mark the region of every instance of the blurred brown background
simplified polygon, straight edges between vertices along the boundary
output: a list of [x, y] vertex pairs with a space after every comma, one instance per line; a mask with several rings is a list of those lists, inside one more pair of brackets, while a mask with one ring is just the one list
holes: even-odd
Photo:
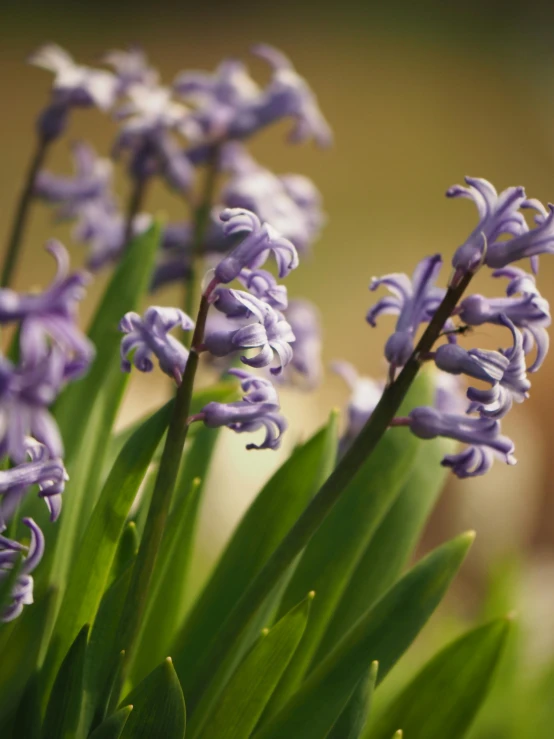
[[[423, 255], [442, 250], [448, 257], [473, 226], [477, 217], [470, 203], [446, 201], [444, 191], [467, 174], [488, 178], [499, 188], [523, 183], [531, 196], [554, 201], [554, 57], [554, 6], [544, 4], [405, 2], [233, 3], [172, 3], [162, 0], [155, 3], [120, 2], [12, 3], [2, 8], [0, 56], [2, 91], [0, 194], [0, 237], [4, 241], [32, 143], [34, 117], [43, 104], [50, 82], [50, 74], [25, 66], [24, 57], [43, 41], [57, 41], [83, 63], [93, 63], [104, 50], [139, 41], [168, 84], [184, 68], [213, 69], [223, 55], [247, 56], [249, 44], [262, 40], [282, 48], [312, 85], [336, 134], [334, 149], [323, 153], [310, 146], [290, 147], [283, 142], [284, 126], [258, 137], [252, 149], [262, 162], [280, 172], [301, 172], [312, 177], [323, 193], [329, 223], [312, 256], [288, 281], [290, 295], [306, 295], [320, 305], [326, 334], [325, 359], [347, 358], [363, 373], [382, 373], [382, 346], [392, 323], [385, 318], [377, 331], [365, 324], [364, 315], [373, 298], [366, 290], [371, 276], [394, 271], [409, 271]], [[498, 464], [493, 473], [479, 480], [451, 484], [428, 531], [428, 545], [464, 528], [475, 528], [479, 534], [469, 573], [477, 574], [521, 546], [527, 551], [528, 586], [532, 591], [532, 620], [550, 614], [554, 565], [554, 437], [552, 430], [554, 358], [550, 357], [534, 380], [531, 401], [513, 411], [504, 427], [517, 443], [518, 467], [507, 469]], [[203, 558], [210, 559], [260, 483], [280, 461], [280, 454], [247, 455], [243, 440], [227, 433], [209, 491], [202, 532]], [[338, 379], [328, 376], [322, 390], [310, 396], [287, 392], [282, 405], [293, 422], [287, 445], [322, 422], [331, 406], [344, 404], [347, 392]], [[42, 242], [54, 234], [69, 244], [69, 228], [52, 225], [50, 212], [36, 204], [16, 282], [20, 288], [47, 282], [52, 265], [43, 257]], [[73, 116], [70, 138], [92, 138], [99, 151], [108, 152], [115, 126], [97, 113], [81, 112]], [[168, 392], [164, 383], [135, 377], [125, 404], [125, 416], [137, 415]], [[148, 209], [181, 218], [181, 203], [160, 187], [153, 192]], [[542, 258], [539, 285], [545, 296], [554, 299], [554, 259]], [[53, 170], [69, 171], [68, 141], [57, 144], [48, 164]], [[469, 341], [495, 347], [495, 333], [485, 328], [474, 333]], [[478, 290], [491, 292], [495, 286], [481, 277]], [[83, 260], [82, 250], [72, 247], [75, 264]], [[171, 302], [171, 292], [155, 299]], [[97, 295], [105, 276], [92, 288]], [[89, 316], [93, 300], [82, 311]]]

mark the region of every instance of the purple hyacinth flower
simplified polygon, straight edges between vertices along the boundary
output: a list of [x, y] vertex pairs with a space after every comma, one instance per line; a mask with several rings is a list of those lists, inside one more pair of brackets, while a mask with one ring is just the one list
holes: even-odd
[[53, 345], [48, 354], [37, 360], [36, 364], [22, 365], [16, 368], [4, 358], [0, 358], [0, 457], [7, 455], [18, 464], [25, 461], [28, 451], [27, 437], [31, 436], [46, 447], [51, 458], [63, 457], [63, 445], [57, 425], [47, 409], [54, 402], [65, 381], [66, 358], [58, 348]]
[[303, 379], [307, 388], [312, 389], [318, 386], [321, 381], [323, 373], [322, 354], [322, 330], [319, 312], [316, 307], [311, 301], [299, 299], [290, 300], [288, 308], [284, 311], [284, 315], [295, 337], [293, 348], [293, 356], [284, 378], [288, 381], [290, 378], [286, 376], [292, 374], [289, 370], [295, 370]]
[[227, 160], [233, 160], [226, 165], [232, 170], [232, 177], [223, 190], [221, 197], [226, 207], [247, 209], [255, 213], [262, 222], [267, 222], [286, 238], [292, 242], [299, 252], [305, 253], [318, 236], [325, 222], [325, 217], [322, 210], [321, 195], [313, 183], [306, 177], [294, 174], [277, 176], [257, 163], [246, 151], [242, 145], [235, 142], [227, 144], [224, 148]]
[[332, 132], [319, 107], [315, 95], [304, 78], [297, 73], [289, 59], [280, 51], [266, 44], [257, 44], [252, 49], [254, 54], [268, 63], [274, 72], [272, 78], [257, 109], [258, 125], [266, 125], [284, 117], [292, 117], [295, 122], [289, 137], [290, 142], [299, 142], [312, 137], [319, 146], [329, 146], [332, 142]]
[[535, 228], [523, 230], [513, 238], [506, 241], [499, 241], [489, 246], [485, 256], [485, 262], [488, 266], [496, 269], [505, 267], [514, 262], [526, 258], [534, 260], [533, 267], [536, 272], [537, 265], [536, 259], [542, 254], [554, 254], [554, 205], [548, 204], [548, 211], [536, 200], [524, 201], [522, 207], [532, 207], [540, 213], [536, 219], [538, 224]]
[[[188, 359], [189, 353], [185, 346], [168, 332], [177, 327], [183, 330], [193, 330], [194, 322], [182, 311], [176, 308], [157, 307], [153, 306], [148, 308], [143, 317], [134, 312], [127, 313], [120, 322], [119, 328], [125, 335], [121, 343], [121, 367], [123, 371], [130, 372], [132, 364], [141, 372], [150, 372], [153, 368], [152, 355], [157, 357], [161, 370], [180, 383]], [[132, 361], [128, 358], [132, 356]]]
[[271, 252], [275, 256], [278, 268], [279, 277], [282, 278], [298, 266], [298, 254], [293, 244], [282, 236], [267, 223], [262, 224], [257, 216], [248, 210], [240, 209], [225, 209], [219, 216], [224, 225], [224, 234], [229, 239], [242, 238], [238, 245], [233, 248], [227, 256], [222, 259], [215, 269], [215, 277], [219, 283], [227, 283], [237, 278], [243, 268], [253, 269], [262, 266]]
[[492, 466], [495, 456], [500, 456], [492, 450], [484, 446], [472, 445], [457, 454], [446, 455], [441, 462], [441, 466], [451, 468], [453, 472], [458, 478], [463, 479], [479, 476], [486, 474]]
[[245, 394], [240, 401], [225, 404], [216, 402], [209, 402], [202, 410], [199, 416], [208, 427], [215, 428], [226, 426], [239, 434], [245, 432], [251, 433], [263, 428], [266, 433], [264, 441], [258, 445], [252, 443], [247, 445], [247, 449], [278, 449], [281, 442], [281, 437], [287, 427], [286, 419], [278, 412], [280, 407], [277, 394], [272, 384], [268, 379], [256, 376], [246, 371], [239, 369], [232, 369], [228, 372], [241, 380], [241, 389]]
[[253, 296], [264, 302], [279, 311], [284, 311], [288, 305], [288, 298], [286, 286], [278, 284], [275, 278], [268, 271], [261, 269], [250, 270], [246, 268], [240, 272], [237, 278]]
[[23, 545], [0, 534], [0, 582], [9, 576], [10, 571], [22, 554], [26, 551], [26, 555], [23, 559], [11, 596], [11, 603], [0, 614], [0, 622], [7, 622], [12, 621], [20, 615], [24, 606], [33, 603], [33, 578], [29, 575], [36, 567], [42, 558], [44, 551], [44, 537], [39, 527], [31, 518], [22, 518], [23, 523], [30, 529], [31, 537], [28, 548]]
[[65, 482], [69, 479], [61, 458], [51, 458], [45, 446], [28, 437], [26, 441], [26, 449], [29, 460], [7, 470], [0, 471], [0, 529], [5, 526], [12, 516], [30, 486], [37, 484], [39, 488], [39, 497], [44, 498], [50, 513], [50, 520], [55, 521], [60, 514], [62, 500], [61, 495], [65, 487]]
[[371, 416], [383, 393], [384, 384], [376, 381], [368, 377], [359, 375], [354, 366], [346, 361], [334, 361], [330, 368], [345, 381], [351, 390], [351, 394], [347, 408], [347, 427], [340, 446], [345, 448], [356, 438]]
[[150, 87], [156, 87], [159, 81], [159, 75], [157, 71], [150, 66], [144, 50], [137, 46], [132, 46], [125, 50], [112, 50], [103, 55], [102, 62], [113, 68], [117, 77], [119, 85], [119, 94], [123, 94], [133, 85], [138, 84]]
[[[516, 460], [513, 455], [514, 447], [513, 442], [507, 437], [501, 435], [499, 421], [490, 418], [444, 413], [429, 407], [419, 407], [412, 410], [408, 417], [410, 430], [418, 437], [424, 439], [432, 439], [440, 436], [467, 443], [472, 447], [483, 447], [499, 456], [508, 464], [515, 464]], [[470, 455], [467, 450], [460, 455], [448, 455], [443, 462], [447, 466], [451, 466], [454, 472], [461, 477], [469, 477], [468, 470], [473, 470], [473, 474], [483, 474], [488, 468], [488, 452], [474, 452]], [[476, 459], [480, 453], [483, 458]]]
[[541, 296], [536, 285], [534, 276], [516, 267], [511, 266], [494, 271], [493, 277], [507, 277], [509, 281], [506, 291], [507, 298], [488, 298], [481, 295], [470, 295], [460, 303], [457, 312], [461, 320], [468, 325], [477, 326], [485, 323], [502, 324], [502, 316], [508, 318], [514, 325], [523, 331], [523, 347], [525, 354], [530, 353], [536, 344], [537, 350], [536, 359], [527, 371], [533, 372], [539, 369], [548, 351], [549, 337], [546, 329], [551, 323], [550, 311], [548, 301]]
[[275, 310], [268, 304], [242, 291], [221, 288], [216, 292], [215, 307], [230, 318], [256, 319], [256, 323], [251, 323], [229, 330], [216, 331], [206, 335], [204, 343], [206, 349], [215, 356], [220, 357], [226, 356], [238, 350], [258, 348], [259, 352], [253, 357], [241, 356], [241, 361], [249, 366], [258, 368], [269, 366], [277, 355], [278, 365], [269, 369], [272, 374], [280, 374], [283, 368], [291, 362], [293, 353], [290, 343], [295, 341], [294, 333], [282, 314]]
[[415, 270], [411, 280], [406, 274], [396, 273], [371, 281], [370, 290], [373, 291], [383, 284], [393, 294], [380, 300], [367, 314], [367, 320], [371, 326], [375, 326], [377, 317], [383, 314], [399, 315], [395, 331], [388, 339], [385, 348], [385, 356], [394, 367], [403, 366], [408, 360], [414, 349], [414, 337], [421, 323], [429, 321], [444, 296], [444, 290], [435, 287], [434, 283], [442, 265], [442, 258], [438, 254], [420, 261]]
[[514, 401], [520, 403], [528, 397], [528, 392], [531, 386], [526, 374], [525, 355], [523, 348], [523, 339], [521, 334], [511, 321], [501, 316], [501, 322], [512, 331], [513, 345], [510, 349], [502, 351], [508, 362], [508, 364], [498, 384], [487, 390], [468, 388], [467, 395], [472, 402], [469, 411], [477, 411], [483, 416], [494, 418], [501, 418], [507, 414], [511, 408]]
[[66, 358], [63, 380], [72, 379], [82, 374], [88, 367], [94, 356], [94, 346], [81, 332], [77, 325], [77, 303], [85, 296], [84, 287], [88, 281], [88, 276], [83, 272], [69, 273], [69, 256], [64, 246], [56, 240], [50, 240], [45, 248], [55, 258], [57, 265], [57, 271], [54, 279], [48, 288], [40, 293], [20, 294], [8, 288], [0, 289], [0, 324], [20, 320], [20, 348], [23, 361], [29, 365], [36, 366], [40, 359], [48, 354], [50, 341], [53, 341], [63, 352]]
[[106, 158], [99, 158], [93, 148], [85, 142], [75, 142], [72, 147], [75, 175], [71, 177], [56, 175], [46, 170], [39, 172], [34, 183], [34, 195], [49, 203], [63, 206], [58, 212], [58, 218], [74, 218], [78, 213], [79, 206], [88, 201], [105, 197], [111, 185], [113, 170], [112, 162]]
[[[90, 250], [87, 259], [87, 265], [91, 270], [96, 271], [119, 258], [125, 248], [126, 218], [118, 208], [114, 201], [108, 198], [83, 203], [79, 209], [79, 218], [73, 233], [73, 237], [76, 242], [86, 244]], [[139, 213], [133, 219], [131, 231], [132, 238], [145, 232], [152, 222], [151, 215], [144, 213]]]
[[489, 260], [491, 252], [493, 253], [505, 243], [498, 240], [503, 235], [516, 237], [528, 230], [524, 217], [519, 211], [525, 201], [525, 190], [521, 187], [511, 187], [498, 194], [493, 185], [485, 179], [466, 177], [465, 181], [469, 187], [454, 185], [446, 192], [447, 198], [464, 197], [472, 200], [477, 208], [480, 220], [475, 229], [461, 246], [455, 252], [452, 263], [457, 273], [462, 274], [475, 271], [483, 260], [490, 266]]
[[494, 351], [475, 349], [467, 350], [456, 344], [448, 343], [438, 347], [435, 353], [435, 364], [441, 370], [455, 375], [464, 374], [470, 377], [484, 381], [494, 385], [500, 382], [509, 365], [509, 359], [502, 353]]
[[54, 104], [68, 108], [74, 106], [80, 107], [95, 106], [103, 110], [109, 109], [114, 103], [116, 98], [118, 85], [117, 78], [109, 72], [77, 65], [69, 54], [60, 47], [54, 44], [46, 44], [40, 48], [29, 57], [28, 62], [55, 74], [52, 91]]

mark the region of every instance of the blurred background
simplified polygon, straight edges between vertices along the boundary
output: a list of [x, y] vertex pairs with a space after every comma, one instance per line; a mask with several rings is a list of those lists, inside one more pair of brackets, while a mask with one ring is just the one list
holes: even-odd
[[[311, 256], [288, 280], [289, 295], [309, 297], [319, 305], [325, 332], [325, 361], [343, 357], [355, 364], [361, 373], [379, 376], [383, 371], [382, 347], [392, 325], [386, 317], [375, 330], [366, 325], [365, 314], [374, 297], [367, 291], [370, 277], [396, 271], [411, 272], [417, 259], [440, 250], [448, 257], [476, 223], [472, 204], [444, 198], [445, 190], [468, 174], [490, 179], [498, 189], [523, 184], [530, 196], [554, 202], [554, 8], [553, 4], [492, 2], [371, 2], [360, 0], [267, 3], [241, 0], [194, 4], [189, 2], [36, 2], [3, 4], [0, 51], [3, 95], [0, 182], [0, 238], [4, 243], [33, 142], [34, 118], [46, 99], [51, 75], [26, 65], [25, 56], [45, 41], [56, 41], [83, 63], [94, 63], [103, 51], [140, 42], [168, 85], [182, 68], [213, 69], [223, 56], [247, 57], [250, 44], [262, 40], [283, 49], [318, 94], [320, 104], [336, 135], [331, 151], [284, 143], [285, 125], [258, 136], [251, 147], [258, 160], [278, 173], [297, 172], [310, 176], [321, 190], [329, 221]], [[464, 614], [478, 613], [490, 574], [507, 567], [520, 551], [517, 582], [524, 583], [513, 598], [521, 613], [530, 660], [543, 660], [554, 655], [554, 474], [553, 394], [554, 359], [551, 355], [533, 381], [531, 401], [514, 409], [505, 423], [505, 430], [515, 441], [519, 466], [508, 468], [498, 464], [490, 475], [473, 481], [451, 481], [429, 525], [423, 545], [424, 550], [467, 527], [477, 530], [477, 543], [456, 590], [456, 607]], [[247, 454], [242, 438], [226, 433], [218, 452], [219, 464], [210, 481], [200, 536], [199, 567], [207, 569], [258, 487], [282, 461], [281, 453]], [[291, 421], [288, 448], [324, 421], [331, 407], [344, 405], [349, 394], [340, 380], [328, 374], [322, 388], [312, 394], [283, 392], [283, 409]], [[41, 248], [46, 237], [57, 236], [70, 246], [69, 227], [52, 225], [51, 212], [39, 202], [35, 205], [16, 282], [20, 288], [47, 283], [52, 267]], [[114, 124], [98, 113], [78, 110], [72, 119], [69, 139], [92, 139], [99, 152], [108, 152], [115, 132]], [[162, 379], [133, 377], [121, 424], [158, 404], [169, 391]], [[147, 210], [182, 218], [182, 203], [160, 186], [152, 191]], [[540, 292], [554, 301], [554, 261], [543, 257], [539, 279]], [[48, 163], [50, 170], [70, 172], [68, 138], [57, 144]], [[486, 327], [473, 332], [470, 342], [495, 348], [496, 333]], [[106, 279], [101, 274], [82, 312], [85, 321]], [[481, 277], [475, 289], [491, 294], [495, 287]], [[83, 262], [83, 250], [71, 245], [75, 265]], [[156, 302], [171, 303], [171, 291], [156, 297]], [[252, 62], [253, 74], [263, 74], [262, 64]]]

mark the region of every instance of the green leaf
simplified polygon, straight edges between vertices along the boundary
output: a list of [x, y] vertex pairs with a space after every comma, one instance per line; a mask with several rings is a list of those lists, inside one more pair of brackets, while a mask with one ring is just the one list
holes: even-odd
[[123, 611], [123, 607], [131, 578], [132, 568], [132, 562], [125, 572], [109, 588], [103, 596], [92, 630], [85, 662], [83, 693], [82, 724], [86, 729], [97, 726], [105, 717], [114, 681], [118, 658], [116, 641], [116, 630]]
[[[410, 473], [419, 448], [424, 444], [407, 429], [390, 429], [383, 437], [376, 448], [344, 491], [340, 499], [307, 546], [294, 573], [280, 605], [279, 614], [287, 612], [300, 598], [301, 594], [313, 589], [318, 595], [313, 607], [306, 633], [274, 695], [268, 710], [269, 714], [275, 713], [298, 687], [308, 670], [321, 640], [353, 572], [377, 527], [399, 494], [402, 486]], [[429, 404], [434, 391], [427, 373], [419, 373], [399, 411], [400, 416], [406, 415], [414, 407]]]
[[126, 571], [129, 565], [134, 559], [138, 551], [139, 543], [139, 539], [136, 525], [134, 521], [129, 521], [125, 526], [119, 541], [107, 583], [106, 590]]
[[38, 685], [38, 674], [36, 671], [29, 680], [21, 698], [16, 712], [13, 730], [13, 737], [21, 737], [25, 739], [41, 739], [41, 718], [40, 695]]
[[434, 657], [392, 703], [368, 735], [371, 739], [387, 739], [396, 726], [401, 725], [406, 735], [412, 739], [461, 739], [466, 733], [487, 695], [492, 683], [494, 673], [507, 639], [510, 628], [510, 620], [505, 618], [496, 620], [469, 632], [446, 647]]
[[[127, 378], [119, 369], [119, 347], [121, 336], [118, 330], [118, 322], [127, 311], [139, 309], [142, 296], [147, 290], [160, 238], [161, 226], [156, 224], [131, 241], [107, 288], [90, 328], [89, 336], [96, 348], [96, 355], [89, 372], [83, 379], [70, 385], [61, 396], [55, 408], [55, 414], [65, 445], [65, 460], [71, 478], [64, 501], [64, 513], [51, 539], [57, 539], [53, 559], [43, 563], [42, 569], [49, 572], [49, 579], [60, 587], [64, 585], [79, 535], [79, 523], [84, 524], [94, 502], [95, 492], [82, 476], [85, 469], [89, 470], [91, 479], [97, 480], [102, 468], [103, 457]], [[75, 484], [81, 471], [80, 485]]]
[[190, 706], [194, 702], [195, 674], [210, 643], [222, 622], [222, 614], [231, 610], [250, 581], [259, 571], [295, 521], [317, 489], [322, 477], [328, 470], [330, 459], [333, 464], [336, 442], [336, 416], [330, 423], [305, 443], [296, 448], [288, 459], [267, 483], [251, 505], [235, 531], [204, 590], [192, 610], [177, 640], [175, 665]]
[[460, 566], [474, 537], [470, 532], [458, 537], [435, 550], [408, 572], [344, 637], [334, 650], [309, 676], [299, 689], [278, 713], [267, 721], [256, 735], [256, 739], [284, 739], [291, 736], [300, 736], [304, 739], [320, 739], [328, 733], [343, 711], [357, 685], [366, 672], [370, 663], [376, 659], [379, 663], [378, 681], [382, 680], [413, 641], [439, 603]]
[[92, 514], [71, 568], [70, 577], [56, 623], [44, 669], [44, 686], [46, 696], [52, 679], [69, 645], [85, 622], [92, 623], [108, 581], [109, 574], [128, 513], [159, 441], [167, 426], [173, 403], [169, 402], [149, 418], [132, 436], [121, 451], [105, 484], [100, 498]]
[[19, 574], [22, 562], [22, 558], [20, 554], [15, 560], [7, 576], [0, 581], [0, 615], [11, 602], [11, 595]]
[[16, 621], [7, 642], [1, 651], [0, 688], [0, 720], [10, 713], [18, 703], [29, 679], [38, 667], [41, 650], [44, 640], [44, 634], [48, 632], [54, 609], [55, 591], [50, 590], [33, 604], [26, 607], [23, 613]]
[[77, 739], [81, 736], [78, 732], [82, 694], [83, 675], [86, 649], [90, 626], [85, 624], [77, 636], [61, 665], [53, 686], [47, 708], [43, 726], [43, 739], [49, 739], [55, 737], [59, 739]]
[[121, 709], [112, 715], [108, 717], [89, 735], [89, 739], [119, 739], [121, 736], [133, 707], [129, 705]]
[[319, 663], [334, 647], [342, 637], [371, 606], [396, 582], [412, 555], [426, 521], [444, 485], [448, 470], [440, 465], [442, 458], [453, 451], [453, 442], [443, 439], [425, 441], [420, 446], [414, 463], [399, 495], [371, 538], [346, 587], [315, 657], [314, 665]]
[[185, 736], [186, 716], [185, 704], [180, 684], [171, 660], [169, 657], [151, 673], [122, 701], [121, 706], [133, 705], [133, 710], [121, 735], [122, 739], [181, 739]]
[[378, 663], [374, 661], [366, 675], [360, 680], [346, 706], [339, 718], [328, 735], [326, 739], [360, 739], [369, 716], [376, 681], [378, 672]]
[[195, 715], [189, 727], [189, 733], [192, 738], [200, 736], [204, 739], [243, 739], [250, 736], [270, 697], [299, 643], [308, 621], [310, 606], [314, 593], [310, 593], [308, 597], [286, 615], [258, 641], [244, 659], [228, 683], [202, 729], [197, 725]]

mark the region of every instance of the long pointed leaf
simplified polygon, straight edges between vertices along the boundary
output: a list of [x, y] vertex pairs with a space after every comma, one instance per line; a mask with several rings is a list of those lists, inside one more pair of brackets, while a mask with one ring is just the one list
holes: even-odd
[[120, 536], [133, 501], [158, 443], [166, 428], [171, 412], [171, 402], [164, 406], [136, 431], [123, 448], [105, 484], [100, 498], [93, 512], [71, 569], [69, 580], [52, 638], [43, 676], [46, 695], [52, 679], [69, 645], [84, 623], [92, 623], [107, 583]]
[[252, 504], [235, 531], [208, 583], [188, 618], [182, 631], [176, 640], [175, 665], [189, 704], [194, 703], [193, 697], [195, 672], [202, 661], [205, 652], [227, 613], [231, 610], [250, 581], [261, 568], [305, 507], [317, 488], [321, 478], [321, 468], [325, 468], [327, 461], [334, 458], [333, 448], [336, 444], [336, 418], [332, 418], [331, 424], [318, 432], [306, 443], [298, 447], [264, 487]]
[[454, 445], [449, 440], [439, 439], [425, 442], [420, 446], [414, 463], [399, 495], [373, 535], [357, 565], [340, 600], [314, 660], [314, 665], [319, 663], [332, 649], [357, 621], [396, 581], [412, 555], [423, 527], [443, 487], [448, 471], [439, 465], [445, 454], [451, 453]]
[[78, 731], [82, 696], [82, 687], [85, 657], [89, 629], [89, 625], [85, 625], [79, 633], [62, 663], [53, 686], [47, 708], [43, 726], [43, 735], [44, 739], [52, 737], [59, 739], [81, 739]]
[[291, 736], [300, 736], [304, 739], [319, 739], [330, 731], [346, 706], [354, 690], [373, 660], [379, 661], [378, 681], [382, 680], [411, 643], [438, 605], [461, 564], [473, 539], [474, 534], [464, 534], [435, 550], [421, 561], [380, 600], [348, 633], [332, 652], [311, 674], [300, 688], [277, 714], [268, 720], [256, 734], [256, 739], [284, 739]]
[[186, 716], [185, 704], [180, 684], [170, 658], [167, 658], [164, 662], [145, 678], [121, 703], [121, 707], [132, 705], [133, 709], [121, 736], [124, 739], [181, 739], [185, 736]]
[[310, 594], [307, 598], [287, 614], [256, 644], [245, 658], [225, 688], [217, 704], [211, 712], [203, 728], [198, 727], [196, 713], [190, 726], [190, 738], [200, 736], [204, 739], [243, 739], [250, 736], [272, 693], [299, 643], [308, 621], [310, 606], [314, 594]]
[[469, 632], [446, 647], [431, 660], [388, 708], [381, 718], [368, 734], [369, 739], [387, 739], [396, 726], [402, 726], [406, 736], [412, 739], [462, 739], [488, 694], [496, 668], [506, 642], [510, 627], [510, 619], [499, 619]]
[[132, 706], [126, 706], [110, 716], [106, 718], [102, 724], [95, 729], [90, 735], [89, 739], [120, 739], [126, 723], [133, 708]]
[[[391, 429], [383, 436], [374, 453], [369, 457], [343, 493], [339, 501], [306, 547], [280, 605], [280, 614], [284, 613], [310, 588], [318, 593], [305, 635], [276, 692], [269, 708], [270, 713], [276, 712], [296, 689], [307, 672], [316, 650], [353, 572], [376, 529], [400, 492], [401, 488], [411, 471], [417, 453], [423, 442], [415, 437], [406, 429]], [[399, 412], [400, 416], [405, 415], [414, 407], [429, 404], [434, 391], [427, 373], [421, 373], [412, 386]]]
[[346, 707], [328, 735], [326, 739], [360, 739], [369, 716], [378, 672], [378, 663], [374, 661], [366, 675], [360, 681], [356, 687]]
[[[94, 467], [88, 467], [94, 475], [100, 472], [106, 447], [126, 382], [126, 375], [119, 371], [118, 360], [120, 338], [118, 323], [127, 311], [138, 309], [142, 297], [147, 290], [161, 233], [160, 224], [156, 224], [131, 242], [113, 276], [96, 313], [88, 335], [96, 347], [97, 354], [89, 372], [85, 378], [69, 386], [60, 398], [55, 410], [56, 417], [65, 443], [65, 459], [71, 476], [84, 469], [80, 458], [82, 453], [90, 457], [94, 449]], [[86, 520], [83, 510], [90, 510], [93, 501], [86, 498], [86, 485], [73, 486], [69, 482], [68, 493], [64, 499], [64, 513], [52, 539], [57, 539], [53, 558], [47, 561], [50, 581], [63, 588], [79, 535], [79, 523]], [[95, 424], [90, 429], [88, 420], [94, 417]]]

